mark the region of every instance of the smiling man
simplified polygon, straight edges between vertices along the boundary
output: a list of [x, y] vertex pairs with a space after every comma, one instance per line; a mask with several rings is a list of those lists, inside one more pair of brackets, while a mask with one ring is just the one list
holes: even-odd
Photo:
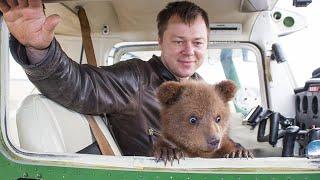
[[[163, 33], [159, 32], [159, 38], [158, 40], [161, 51], [161, 59], [163, 63], [169, 71], [179, 79], [183, 80], [188, 78], [193, 75], [200, 66], [202, 64], [206, 49], [207, 49], [207, 33], [207, 26], [203, 17], [197, 14], [192, 20], [184, 19], [177, 15], [173, 15], [167, 23], [167, 27]], [[160, 23], [160, 16], [158, 16], [158, 20]]]
[[195, 4], [187, 1], [171, 2], [159, 13], [157, 19], [158, 25], [159, 45], [162, 52], [160, 57], [154, 56], [146, 62], [139, 59], [135, 59], [110, 66], [95, 67], [90, 65], [79, 65], [68, 57], [61, 48], [54, 36], [54, 30], [59, 22], [59, 15], [52, 15], [46, 18], [43, 12], [41, 0], [20, 0], [18, 4], [11, 0], [6, 1], [0, 1], [0, 7], [11, 34], [10, 47], [13, 57], [24, 69], [30, 80], [40, 91], [43, 95], [68, 108], [81, 113], [95, 115], [106, 114], [113, 128], [115, 136], [124, 155], [151, 155], [154, 137], [149, 136], [148, 129], [152, 128], [160, 130], [161, 126], [159, 115], [160, 104], [155, 97], [155, 90], [165, 81], [181, 81], [191, 78], [196, 80], [201, 79], [195, 71], [202, 63], [207, 47], [209, 23], [207, 13]]

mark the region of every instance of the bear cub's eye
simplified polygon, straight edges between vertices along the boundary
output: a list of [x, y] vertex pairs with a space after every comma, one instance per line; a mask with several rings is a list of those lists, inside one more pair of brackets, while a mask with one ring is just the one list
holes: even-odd
[[196, 124], [198, 120], [199, 119], [195, 116], [191, 116], [189, 119], [189, 123], [192, 124]]
[[215, 120], [216, 123], [218, 123], [222, 120], [221, 119], [220, 115], [218, 115]]

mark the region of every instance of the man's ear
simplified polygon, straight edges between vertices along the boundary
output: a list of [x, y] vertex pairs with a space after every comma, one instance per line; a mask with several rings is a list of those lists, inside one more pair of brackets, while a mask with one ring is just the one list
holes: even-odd
[[214, 86], [217, 91], [219, 92], [222, 97], [225, 103], [226, 102], [227, 102], [231, 100], [235, 95], [237, 88], [234, 82], [229, 80], [226, 80], [222, 81]]
[[162, 40], [164, 40], [160, 37], [158, 37], [158, 45], [160, 50], [162, 50]]
[[168, 81], [159, 86], [158, 90], [157, 91], [157, 97], [161, 104], [164, 105], [171, 105], [175, 103], [180, 97], [182, 93], [183, 89], [183, 86], [178, 82], [172, 81]]

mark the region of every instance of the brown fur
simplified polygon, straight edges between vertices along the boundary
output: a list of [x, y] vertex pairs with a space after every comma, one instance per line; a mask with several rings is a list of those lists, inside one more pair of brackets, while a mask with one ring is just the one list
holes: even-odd
[[[174, 149], [178, 149], [185, 153], [186, 156], [191, 157], [224, 157], [229, 154], [233, 153], [239, 153], [239, 151], [246, 150], [239, 144], [235, 143], [228, 137], [229, 125], [229, 117], [230, 111], [228, 101], [234, 97], [236, 90], [235, 84], [231, 81], [223, 81], [215, 85], [210, 85], [204, 82], [194, 81], [188, 81], [184, 82], [167, 82], [161, 85], [158, 90], [157, 96], [162, 106], [161, 113], [161, 119], [163, 126], [162, 134], [163, 136], [155, 146], [155, 150], [163, 148], [162, 146], [168, 142], [172, 142], [176, 147], [169, 146]], [[190, 123], [190, 117], [197, 118], [196, 123]], [[219, 122], [215, 122], [218, 116], [221, 117]], [[159, 153], [155, 152], [155, 156], [160, 156]], [[214, 140], [220, 140], [220, 145]]]

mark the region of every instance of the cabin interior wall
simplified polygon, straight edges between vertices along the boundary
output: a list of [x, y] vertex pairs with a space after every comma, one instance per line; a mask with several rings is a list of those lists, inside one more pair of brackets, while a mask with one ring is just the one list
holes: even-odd
[[[107, 62], [108, 54], [115, 44], [122, 42], [122, 40], [118, 38], [110, 38], [96, 37], [92, 37], [92, 40], [95, 54], [98, 66], [106, 66]], [[56, 37], [60, 44], [62, 48], [70, 58], [79, 63], [81, 54], [82, 41], [81, 37], [59, 36], [60, 35], [56, 36]], [[86, 64], [87, 62], [85, 53], [84, 51], [83, 57], [82, 64]]]

